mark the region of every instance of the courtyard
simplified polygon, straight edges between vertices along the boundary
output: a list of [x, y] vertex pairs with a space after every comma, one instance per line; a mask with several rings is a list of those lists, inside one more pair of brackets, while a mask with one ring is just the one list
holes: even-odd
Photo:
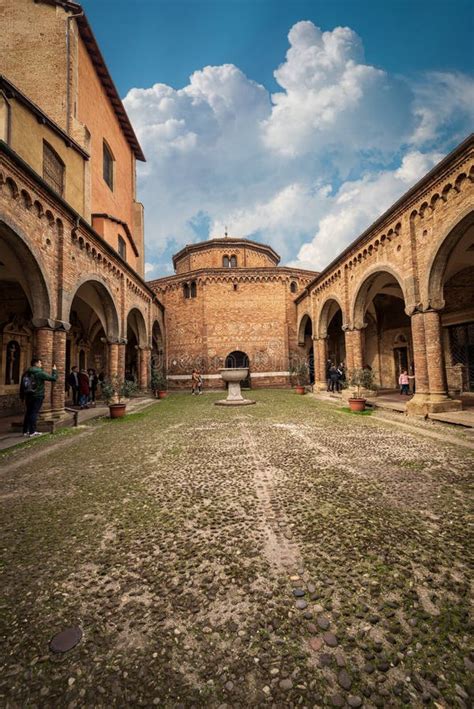
[[[331, 405], [285, 391], [256, 391], [257, 406], [228, 410], [211, 405], [220, 394], [177, 394], [121, 421], [101, 421], [6, 452], [0, 460], [2, 574], [0, 680], [0, 705], [7, 707], [151, 706], [174, 707], [461, 706], [469, 706], [474, 655], [470, 646], [469, 587], [472, 559], [469, 555], [470, 482], [474, 453], [454, 430], [447, 439], [424, 436], [424, 429], [440, 431], [435, 424], [419, 423], [419, 428], [398, 426], [388, 415], [354, 416]], [[82, 629], [82, 640], [67, 653], [49, 651], [52, 636], [76, 625]]]

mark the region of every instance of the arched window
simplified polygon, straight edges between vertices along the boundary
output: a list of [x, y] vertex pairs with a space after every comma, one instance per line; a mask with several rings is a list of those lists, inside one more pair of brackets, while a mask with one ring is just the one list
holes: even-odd
[[184, 283], [186, 284], [183, 284], [183, 294], [185, 299], [189, 299], [190, 297], [190, 288], [188, 283]]
[[290, 285], [290, 289], [292, 293], [296, 293], [298, 287], [296, 282], [294, 280]]
[[229, 257], [227, 255], [223, 257], [223, 266], [224, 268], [228, 268], [230, 265]]
[[43, 141], [43, 178], [59, 195], [63, 196], [64, 190], [64, 177], [65, 167], [63, 162], [54, 149], [45, 141]]
[[14, 340], [7, 343], [6, 352], [5, 385], [19, 384], [20, 378], [20, 346], [18, 342]]
[[112, 153], [110, 149], [104, 139], [103, 144], [103, 176], [104, 180], [112, 191], [114, 184], [114, 171], [113, 167], [114, 159]]
[[230, 259], [230, 267], [234, 268], [237, 267], [237, 257], [234, 255], [232, 255]]
[[197, 295], [197, 288], [196, 283], [197, 282], [193, 281], [190, 286], [190, 296], [191, 298], [195, 298]]
[[122, 236], [118, 234], [118, 252], [121, 258], [125, 260], [126, 260], [126, 243]]

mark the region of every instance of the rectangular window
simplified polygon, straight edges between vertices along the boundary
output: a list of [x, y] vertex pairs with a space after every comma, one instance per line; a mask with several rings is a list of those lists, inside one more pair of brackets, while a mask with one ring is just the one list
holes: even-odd
[[63, 196], [64, 188], [64, 178], [65, 166], [61, 159], [50, 145], [44, 141], [43, 144], [43, 178], [59, 195]]
[[124, 260], [126, 260], [126, 243], [124, 239], [119, 235], [118, 238], [118, 250], [120, 257]]
[[104, 140], [103, 145], [103, 176], [104, 180], [110, 188], [113, 191], [113, 167], [114, 159], [110, 150]]

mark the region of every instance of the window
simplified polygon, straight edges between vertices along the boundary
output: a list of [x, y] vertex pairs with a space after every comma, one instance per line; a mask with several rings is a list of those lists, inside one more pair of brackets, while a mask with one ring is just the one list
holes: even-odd
[[183, 294], [185, 299], [189, 299], [190, 297], [190, 290], [189, 285], [190, 284], [186, 283], [184, 284], [183, 285]]
[[126, 260], [126, 243], [122, 236], [118, 235], [118, 252], [120, 256], [123, 260]]
[[196, 283], [194, 280], [191, 284], [190, 289], [190, 296], [191, 298], [195, 298], [197, 295], [197, 288]]
[[223, 259], [223, 266], [224, 268], [228, 268], [230, 265], [229, 257], [228, 256], [224, 256]]
[[62, 196], [64, 191], [64, 174], [65, 168], [64, 163], [52, 147], [45, 141], [43, 143], [43, 178], [58, 194]]
[[294, 280], [292, 283], [291, 281], [290, 289], [292, 293], [296, 293], [297, 291], [297, 284]]
[[232, 255], [230, 259], [230, 267], [234, 268], [237, 267], [237, 257], [234, 255]]
[[112, 154], [110, 150], [105, 141], [103, 143], [103, 177], [105, 182], [107, 183], [111, 190], [113, 190], [113, 167], [114, 159]]

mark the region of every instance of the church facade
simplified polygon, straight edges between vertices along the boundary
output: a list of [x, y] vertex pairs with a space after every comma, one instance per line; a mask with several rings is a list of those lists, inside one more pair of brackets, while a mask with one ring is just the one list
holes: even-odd
[[134, 376], [143, 390], [149, 388], [152, 366], [162, 368], [171, 389], [188, 387], [193, 367], [202, 371], [206, 388], [221, 388], [220, 367], [249, 364], [249, 386], [290, 386], [292, 367], [306, 363], [316, 388], [326, 387], [325, 361], [344, 361], [348, 369], [371, 366], [380, 389], [395, 390], [400, 370], [406, 369], [415, 376], [416, 392], [408, 411], [417, 415], [459, 408], [474, 390], [474, 136], [470, 136], [319, 273], [281, 266], [273, 248], [246, 238], [224, 237], [186, 246], [173, 258], [175, 274], [146, 283], [144, 279], [143, 209], [136, 197], [135, 164], [145, 158], [81, 6], [69, 0], [4, 0], [2, 7], [8, 29], [0, 37], [0, 413], [9, 414], [22, 410], [18, 395], [21, 373], [34, 353], [42, 356], [46, 369], [57, 363], [59, 380], [46, 388], [45, 415], [61, 416], [67, 402], [66, 375], [73, 363], [109, 375]]

